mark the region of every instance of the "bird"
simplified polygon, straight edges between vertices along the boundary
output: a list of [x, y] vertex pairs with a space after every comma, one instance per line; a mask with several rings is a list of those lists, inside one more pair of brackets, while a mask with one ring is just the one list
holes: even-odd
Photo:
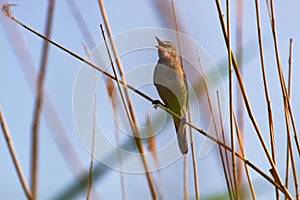
[[187, 107], [188, 93], [187, 82], [185, 77], [184, 72], [181, 66], [178, 58], [178, 54], [175, 46], [172, 42], [168, 41], [163, 41], [156, 37], [155, 36], [158, 45], [154, 45], [158, 50], [158, 55], [159, 59], [154, 69], [153, 82], [161, 99], [166, 107], [181, 117], [181, 119], [173, 115], [173, 117], [179, 148], [182, 154], [187, 154], [188, 150], [188, 144], [185, 125], [185, 115]]

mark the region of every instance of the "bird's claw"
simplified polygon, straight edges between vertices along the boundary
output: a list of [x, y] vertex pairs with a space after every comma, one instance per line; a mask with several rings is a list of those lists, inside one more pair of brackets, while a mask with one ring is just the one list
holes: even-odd
[[159, 101], [161, 100], [154, 100], [152, 103], [153, 106], [156, 110], [158, 106], [158, 104], [164, 105]]

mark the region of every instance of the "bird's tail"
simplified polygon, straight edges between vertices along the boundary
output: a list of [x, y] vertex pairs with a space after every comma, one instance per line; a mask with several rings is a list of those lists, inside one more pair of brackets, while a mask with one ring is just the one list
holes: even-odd
[[186, 125], [181, 120], [174, 116], [173, 118], [175, 126], [177, 137], [179, 147], [182, 154], [187, 154], [188, 150], [188, 144], [186, 132]]

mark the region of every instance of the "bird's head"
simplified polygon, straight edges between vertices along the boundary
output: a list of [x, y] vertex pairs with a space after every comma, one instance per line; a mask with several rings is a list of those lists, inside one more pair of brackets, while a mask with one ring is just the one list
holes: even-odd
[[170, 61], [173, 62], [178, 60], [178, 56], [177, 51], [175, 46], [172, 42], [168, 41], [163, 41], [161, 40], [157, 37], [155, 37], [157, 41], [158, 45], [154, 46], [157, 47], [158, 51], [159, 58], [166, 61]]

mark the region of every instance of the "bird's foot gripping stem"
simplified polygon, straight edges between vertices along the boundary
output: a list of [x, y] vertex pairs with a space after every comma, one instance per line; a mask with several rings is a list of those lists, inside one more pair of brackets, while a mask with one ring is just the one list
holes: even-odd
[[159, 100], [154, 100], [152, 103], [153, 106], [156, 110], [159, 104], [163, 106], [166, 106]]

